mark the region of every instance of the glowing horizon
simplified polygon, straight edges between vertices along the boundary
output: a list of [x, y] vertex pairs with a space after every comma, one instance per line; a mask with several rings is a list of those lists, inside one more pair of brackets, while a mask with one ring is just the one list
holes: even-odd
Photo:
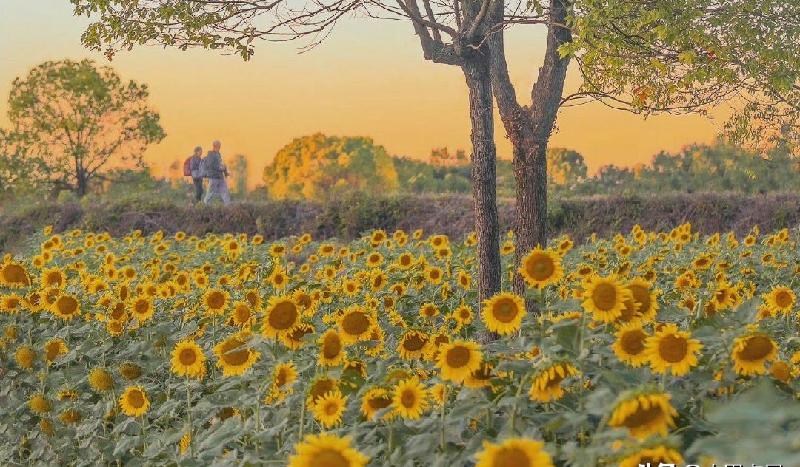
[[[297, 44], [260, 43], [251, 62], [209, 50], [182, 51], [155, 47], [142, 47], [120, 54], [110, 63], [124, 78], [150, 85], [150, 105], [159, 111], [167, 136], [163, 142], [149, 148], [144, 156], [156, 175], [167, 176], [169, 165], [188, 156], [197, 144], [207, 149], [215, 138], [223, 142], [223, 154], [229, 162], [235, 154], [246, 154], [250, 163], [249, 185], [259, 184], [263, 168], [280, 148], [297, 137], [317, 132], [343, 136], [369, 136], [393, 155], [426, 158], [433, 147], [470, 148], [467, 94], [462, 74], [458, 68], [426, 62], [409, 23], [358, 19], [344, 21], [327, 41], [308, 53], [297, 54]], [[593, 103], [561, 110], [551, 145], [572, 148], [583, 154], [591, 173], [609, 162], [625, 167], [647, 162], [660, 150], [675, 151], [688, 144], [711, 142], [720, 124], [701, 116], [658, 116], [647, 119]], [[110, 64], [101, 54], [84, 50], [79, 38], [89, 20], [73, 16], [68, 0], [42, 0], [35, 2], [0, 0], [4, 14], [0, 19], [0, 53], [3, 59], [0, 75], [0, 127], [8, 124], [6, 96], [15, 77], [24, 77], [31, 68], [46, 60], [93, 58], [100, 65]], [[511, 32], [508, 45], [512, 77], [520, 96], [528, 95], [544, 49], [541, 31], [522, 29]], [[508, 158], [511, 152], [499, 119], [495, 120], [499, 157]], [[578, 84], [578, 77], [571, 72], [566, 85], [573, 90]]]

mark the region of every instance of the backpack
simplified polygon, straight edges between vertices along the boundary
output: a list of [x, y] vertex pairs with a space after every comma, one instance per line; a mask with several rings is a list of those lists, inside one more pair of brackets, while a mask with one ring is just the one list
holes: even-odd
[[193, 156], [191, 156], [185, 160], [183, 166], [183, 175], [189, 177], [193, 176], [192, 175], [191, 164]]

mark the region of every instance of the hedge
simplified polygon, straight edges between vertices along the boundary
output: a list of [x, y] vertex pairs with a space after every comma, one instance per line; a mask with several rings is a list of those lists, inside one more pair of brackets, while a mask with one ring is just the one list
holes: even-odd
[[[82, 205], [78, 203], [47, 203], [18, 212], [0, 214], [0, 250], [12, 251], [33, 233], [48, 225], [53, 225], [56, 233], [76, 228], [95, 231], [107, 231], [116, 237], [138, 228], [147, 234], [160, 230], [168, 234], [180, 231], [196, 235], [231, 232], [259, 233], [269, 240], [305, 232], [311, 233], [315, 238], [352, 238], [373, 228], [414, 230], [420, 228], [429, 233], [437, 232], [460, 238], [473, 229], [472, 199], [464, 195], [406, 196], [385, 198], [354, 196], [326, 203], [280, 201], [235, 203], [227, 207], [195, 205], [165, 201], [129, 201]], [[743, 195], [737, 194], [696, 193], [685, 194], [610, 196], [551, 200], [548, 215], [549, 232], [552, 237], [566, 232], [579, 241], [594, 232], [603, 235], [629, 231], [636, 222], [646, 229], [665, 230], [684, 222], [691, 222], [697, 232], [733, 231], [741, 235], [756, 224], [767, 230], [797, 226], [800, 221], [800, 194]], [[500, 200], [499, 215], [502, 229], [511, 228], [514, 212], [513, 200]]]

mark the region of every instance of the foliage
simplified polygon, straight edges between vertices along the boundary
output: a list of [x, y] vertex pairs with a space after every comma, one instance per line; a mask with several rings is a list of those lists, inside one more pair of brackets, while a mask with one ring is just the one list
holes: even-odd
[[[123, 81], [111, 67], [96, 67], [91, 60], [79, 61], [63, 60], [45, 62], [32, 69], [25, 79], [17, 78], [13, 83], [9, 98], [9, 119], [12, 125], [6, 134], [12, 145], [13, 158], [20, 167], [14, 167], [18, 177], [24, 177], [34, 183], [46, 184], [56, 188], [73, 190], [80, 196], [86, 195], [93, 179], [106, 179], [110, 169], [143, 165], [143, 151], [150, 144], [160, 141], [165, 136], [159, 122], [159, 115], [148, 107], [147, 100], [149, 93], [146, 85]], [[28, 170], [32, 164], [36, 170]]]
[[249, 170], [247, 157], [241, 154], [238, 154], [234, 156], [229, 168], [230, 170], [232, 192], [238, 195], [242, 196], [247, 194], [248, 168]]
[[[653, 448], [693, 462], [786, 462], [800, 455], [794, 437], [800, 408], [794, 398], [800, 374], [800, 344], [797, 339], [797, 235], [786, 230], [764, 235], [756, 227], [745, 236], [724, 235], [698, 236], [688, 224], [661, 233], [637, 229], [576, 246], [563, 237], [543, 256], [561, 264], [551, 284], [526, 292], [545, 314], [524, 313], [495, 341], [478, 345], [476, 336], [510, 309], [476, 304], [474, 236], [463, 240], [419, 233], [373, 231], [350, 243], [315, 242], [308, 236], [293, 236], [270, 243], [248, 235], [170, 236], [132, 232], [120, 238], [80, 230], [54, 236], [49, 228], [31, 239], [29, 254], [3, 259], [0, 290], [1, 356], [5, 382], [0, 389], [0, 456], [14, 463], [285, 463], [306, 435], [322, 432], [351, 437], [353, 447], [371, 459], [371, 465], [468, 465], [490, 443], [519, 438], [544, 442], [544, 455], [562, 466], [613, 466]], [[393, 392], [418, 380], [425, 400], [418, 419], [400, 411], [398, 399], [364, 416], [363, 403], [373, 389]], [[341, 421], [322, 426], [319, 394], [311, 392], [321, 377], [333, 378], [340, 393], [325, 393], [345, 401]], [[460, 378], [442, 369], [461, 339], [482, 355], [480, 368]], [[174, 349], [193, 341], [202, 355], [189, 377], [179, 373]], [[623, 347], [639, 359], [636, 365], [620, 349], [620, 333], [631, 328], [644, 334], [646, 354], [636, 345]], [[751, 434], [775, 450], [747, 450], [730, 439]], [[591, 292], [600, 279], [617, 285], [616, 295]], [[367, 327], [350, 327], [343, 318], [349, 313], [362, 313]], [[638, 406], [641, 396], [662, 408], [659, 417]], [[121, 394], [142, 389], [149, 404], [121, 398]], [[680, 352], [686, 369], [661, 371], [665, 362], [674, 362]], [[225, 354], [219, 349], [234, 336], [244, 343]], [[504, 250], [504, 273], [511, 273], [513, 250]], [[622, 406], [642, 412], [620, 422]], [[612, 299], [617, 315], [596, 311]], [[322, 335], [342, 338], [342, 346], [326, 345]], [[411, 334], [422, 338], [423, 347], [404, 343]], [[689, 339], [690, 347], [675, 346], [669, 339]], [[760, 345], [744, 350], [755, 335]], [[308, 325], [308, 335], [291, 333]], [[786, 459], [758, 458], [779, 454]], [[789, 291], [776, 300], [776, 290]]]
[[800, 96], [800, 61], [795, 38], [800, 36], [800, 23], [787, 19], [800, 17], [800, 2], [741, 0], [721, 2], [714, 0], [659, 0], [644, 2], [582, 0], [576, 2], [571, 20], [573, 41], [561, 47], [561, 54], [575, 57], [584, 80], [579, 92], [591, 97], [600, 96], [616, 107], [626, 106], [637, 112], [647, 114], [664, 111], [704, 113], [724, 102], [729, 102], [734, 111], [727, 125], [728, 134], [739, 142], [747, 142], [760, 146], [773, 146], [781, 138], [798, 143]]
[[338, 194], [356, 191], [373, 194], [380, 193], [392, 193], [398, 189], [398, 177], [392, 159], [383, 147], [375, 144], [370, 138], [358, 137], [331, 137], [320, 134], [317, 134], [296, 139], [278, 151], [274, 159], [264, 170], [263, 180], [271, 197], [277, 199], [306, 199], [315, 200], [328, 198]]
[[762, 156], [719, 141], [712, 145], [691, 145], [674, 154], [663, 152], [656, 154], [649, 165], [641, 165], [632, 169], [618, 167], [611, 165], [602, 167], [596, 176], [575, 187], [575, 192], [585, 194], [635, 193], [655, 193], [669, 191], [696, 192], [707, 191], [736, 191], [744, 193], [762, 193], [780, 191], [795, 191], [800, 189], [800, 164], [789, 148], [779, 146]]

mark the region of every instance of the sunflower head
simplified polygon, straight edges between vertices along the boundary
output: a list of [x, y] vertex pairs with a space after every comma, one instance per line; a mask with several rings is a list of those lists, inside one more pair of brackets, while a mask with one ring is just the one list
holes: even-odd
[[609, 421], [609, 426], [627, 429], [630, 434], [638, 439], [642, 440], [654, 434], [667, 435], [669, 429], [675, 426], [674, 419], [677, 415], [677, 411], [671, 406], [669, 394], [654, 392], [640, 391], [626, 396], [615, 405]]
[[150, 402], [144, 389], [140, 386], [128, 386], [120, 397], [119, 404], [122, 411], [125, 415], [132, 417], [137, 417], [143, 415], [149, 410]]
[[353, 467], [365, 467], [369, 461], [369, 458], [354, 448], [349, 437], [340, 437], [334, 434], [322, 433], [317, 435], [306, 435], [302, 442], [298, 442], [295, 446], [295, 453], [289, 459], [288, 467], [330, 466]]
[[500, 467], [504, 466], [525, 467], [553, 467], [552, 457], [544, 450], [544, 444], [539, 441], [523, 438], [512, 438], [496, 444], [486, 441], [483, 442], [483, 450], [476, 455], [476, 467]]
[[561, 259], [559, 255], [553, 252], [537, 247], [532, 250], [523, 258], [519, 267], [518, 272], [530, 287], [541, 288], [559, 281], [563, 276], [563, 269], [561, 265]]
[[441, 376], [443, 380], [461, 383], [471, 375], [471, 373], [479, 369], [483, 357], [478, 344], [474, 342], [466, 341], [456, 341], [442, 345], [439, 354], [437, 364], [441, 371]]
[[523, 318], [527, 312], [523, 298], [515, 294], [508, 292], [502, 292], [486, 300], [483, 305], [482, 316], [484, 323], [488, 329], [501, 335], [505, 335], [510, 334], [519, 330]]

